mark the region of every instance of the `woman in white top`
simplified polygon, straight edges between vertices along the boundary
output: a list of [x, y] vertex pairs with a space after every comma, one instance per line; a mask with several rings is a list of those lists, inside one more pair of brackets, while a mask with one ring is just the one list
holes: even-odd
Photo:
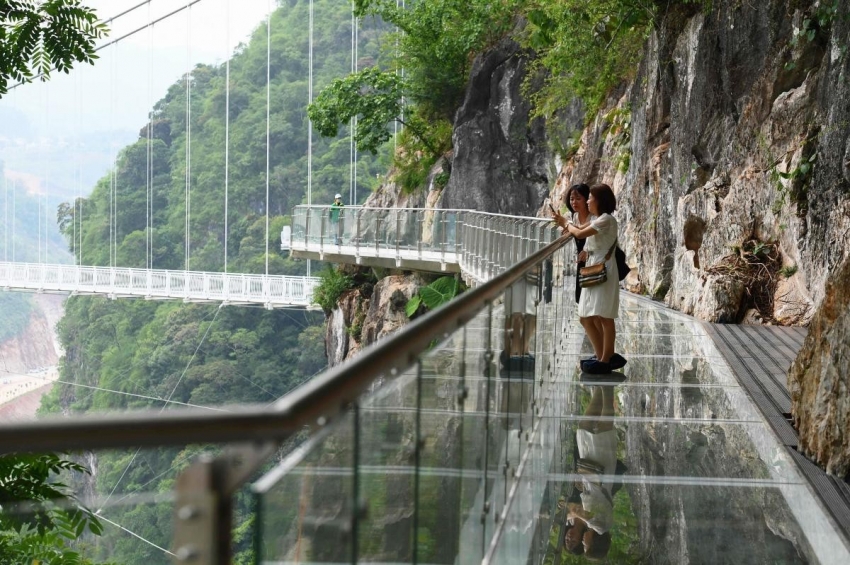
[[614, 352], [615, 334], [615, 320], [618, 316], [619, 304], [618, 270], [614, 252], [618, 236], [618, 227], [616, 219], [611, 215], [616, 210], [616, 196], [607, 184], [597, 184], [590, 188], [590, 196], [587, 203], [591, 215], [595, 216], [587, 226], [577, 226], [569, 222], [565, 228], [575, 237], [587, 239], [584, 250], [587, 254], [586, 265], [592, 266], [602, 262], [606, 263], [607, 279], [604, 283], [582, 289], [578, 309], [580, 321], [586, 332], [595, 352], [595, 357], [581, 362], [581, 368], [590, 373], [607, 373], [614, 369], [623, 367], [626, 361], [622, 356]]

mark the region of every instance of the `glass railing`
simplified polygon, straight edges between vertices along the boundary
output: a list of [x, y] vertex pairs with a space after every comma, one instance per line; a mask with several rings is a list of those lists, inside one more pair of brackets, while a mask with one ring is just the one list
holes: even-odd
[[343, 207], [315, 206], [297, 206], [293, 212], [291, 240], [282, 246], [298, 254], [317, 254], [321, 257], [330, 256], [330, 260], [357, 263], [374, 258], [393, 261], [399, 266], [407, 265], [418, 268], [446, 270], [449, 265], [480, 282], [487, 280], [556, 239], [559, 234], [550, 220], [542, 218], [517, 217], [466, 210]]
[[[345, 414], [280, 463], [254, 485], [259, 527], [258, 563], [480, 563], [486, 557], [494, 562], [516, 563], [515, 556], [534, 556], [530, 562], [540, 562], [549, 540], [539, 532], [549, 531], [557, 509], [557, 499], [546, 478], [551, 466], [562, 458], [559, 416], [566, 410], [556, 368], [560, 356], [558, 331], [573, 315], [574, 302], [565, 295], [563, 269], [572, 255], [571, 247], [560, 249], [526, 272], [507, 289], [499, 292], [467, 322], [450, 333], [440, 335], [403, 370], [383, 371], [365, 393], [352, 402]], [[552, 276], [556, 262], [561, 270]]]
[[31, 263], [14, 263], [0, 262], [0, 287], [7, 289], [64, 292], [82, 294], [99, 294], [114, 297], [144, 297], [150, 299], [176, 299], [199, 302], [216, 301], [234, 304], [261, 304], [268, 307], [309, 306], [312, 301], [312, 293], [319, 280], [312, 277], [171, 270], [159, 270], [110, 267]]
[[[640, 297], [621, 293], [616, 349], [629, 360], [623, 371], [591, 376], [578, 369], [579, 359], [592, 354], [576, 315], [574, 245], [561, 239], [511, 266], [510, 261], [541, 243], [508, 222], [487, 228], [505, 243], [481, 269], [508, 269], [304, 385], [269, 408], [245, 407], [226, 413], [167, 411], [160, 414], [132, 414], [100, 419], [77, 418], [0, 427], [0, 448], [4, 451], [102, 449], [131, 446], [156, 447], [151, 456], [163, 456], [162, 446], [174, 446], [194, 456], [202, 445], [218, 445], [188, 467], [175, 463], [175, 488], [148, 500], [157, 507], [148, 514], [123, 509], [126, 496], [144, 506], [146, 477], [134, 475], [125, 491], [92, 507], [122, 506], [102, 515], [117, 524], [100, 545], [99, 557], [138, 534], [188, 563], [227, 563], [238, 549], [239, 561], [262, 564], [409, 563], [436, 564], [570, 564], [600, 561], [614, 564], [717, 563], [847, 564], [850, 545], [737, 381], [699, 322]], [[136, 539], [148, 548], [145, 563], [167, 562], [162, 551]], [[305, 436], [287, 452], [278, 451], [279, 444]], [[114, 479], [124, 466], [100, 469]], [[482, 256], [467, 239], [472, 258]]]

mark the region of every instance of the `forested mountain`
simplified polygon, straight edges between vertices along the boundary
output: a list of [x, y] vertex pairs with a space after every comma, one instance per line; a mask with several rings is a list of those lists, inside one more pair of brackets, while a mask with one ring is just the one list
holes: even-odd
[[[270, 107], [267, 123], [267, 27], [262, 23], [247, 44], [238, 47], [230, 62], [230, 92], [227, 96], [227, 66], [198, 65], [190, 74], [191, 114], [187, 128], [187, 77], [175, 82], [152, 110], [150, 124], [140, 124], [140, 139], [120, 152], [115, 169], [99, 181], [89, 197], [60, 207], [59, 221], [70, 247], [83, 264], [221, 271], [225, 268], [225, 187], [227, 191], [227, 272], [264, 273], [267, 236], [270, 274], [304, 275], [306, 263], [289, 260], [279, 250], [279, 234], [292, 207], [306, 200], [308, 119], [307, 0], [282, 1], [271, 18]], [[267, 311], [259, 308], [71, 297], [58, 330], [66, 353], [61, 366], [61, 381], [42, 404], [43, 414], [173, 407], [162, 400], [207, 407], [238, 403], [270, 403], [326, 366], [320, 311]], [[123, 451], [97, 455], [94, 491], [114, 503], [129, 493], [169, 492], [177, 472], [200, 447], [183, 450]], [[350, 72], [351, 24], [350, 5], [337, 0], [315, 1], [315, 88]], [[335, 192], [348, 193], [350, 148], [346, 130], [336, 139], [313, 138], [313, 202], [330, 202]], [[170, 543], [170, 504], [106, 507], [101, 515], [165, 548]], [[98, 554], [120, 564], [167, 563], [167, 556], [153, 546], [116, 529], [99, 541]], [[359, 50], [362, 60], [377, 57], [382, 26], [368, 21], [361, 28]], [[365, 199], [371, 188], [362, 181], [385, 169], [377, 157], [366, 154], [358, 159], [359, 194]], [[186, 264], [187, 162], [190, 194], [189, 260]], [[240, 509], [243, 534], [250, 525], [250, 510], [245, 504]], [[229, 136], [227, 188], [225, 184], [226, 132]], [[250, 552], [250, 538], [243, 537], [241, 548]], [[270, 142], [268, 166], [266, 160], [267, 124]], [[271, 226], [266, 233], [266, 212]], [[153, 246], [148, 249], [148, 228]]]

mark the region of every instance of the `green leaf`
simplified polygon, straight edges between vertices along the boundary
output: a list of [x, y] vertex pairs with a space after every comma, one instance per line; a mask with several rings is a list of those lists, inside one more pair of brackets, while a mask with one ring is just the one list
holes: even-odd
[[809, 163], [805, 162], [800, 165], [799, 170], [802, 175], [806, 175], [811, 169], [811, 165]]
[[445, 276], [438, 279], [429, 285], [420, 290], [420, 296], [427, 307], [431, 310], [435, 309], [451, 300], [457, 295], [458, 289], [458, 282], [453, 276]]
[[405, 308], [405, 312], [408, 318], [412, 318], [419, 308], [422, 302], [420, 296], [417, 294], [412, 297], [407, 303]]

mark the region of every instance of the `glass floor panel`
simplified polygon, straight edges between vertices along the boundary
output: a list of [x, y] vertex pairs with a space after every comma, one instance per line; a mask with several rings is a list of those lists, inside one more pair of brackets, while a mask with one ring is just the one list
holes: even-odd
[[[500, 301], [423, 354], [411, 369], [381, 378], [359, 402], [351, 424], [339, 424], [322, 442], [313, 442], [324, 454], [305, 456], [299, 464], [287, 463], [290, 477], [281, 482], [280, 501], [290, 501], [315, 488], [319, 476], [335, 489], [317, 508], [307, 508], [303, 524], [321, 523], [330, 532], [340, 524], [353, 523], [339, 553], [357, 552], [357, 562], [464, 565], [476, 563], [550, 565], [598, 562], [613, 564], [824, 564], [847, 565], [850, 561], [848, 546], [822, 505], [708, 337], [701, 323], [651, 302], [623, 294], [616, 345], [629, 361], [622, 370], [606, 375], [587, 375], [577, 365], [590, 348], [578, 322], [569, 283], [548, 304], [536, 304], [536, 328], [528, 350], [534, 358], [514, 366], [503, 352], [509, 338]], [[332, 538], [330, 533], [310, 541], [316, 549]], [[352, 511], [339, 503], [339, 496], [353, 497]]]

